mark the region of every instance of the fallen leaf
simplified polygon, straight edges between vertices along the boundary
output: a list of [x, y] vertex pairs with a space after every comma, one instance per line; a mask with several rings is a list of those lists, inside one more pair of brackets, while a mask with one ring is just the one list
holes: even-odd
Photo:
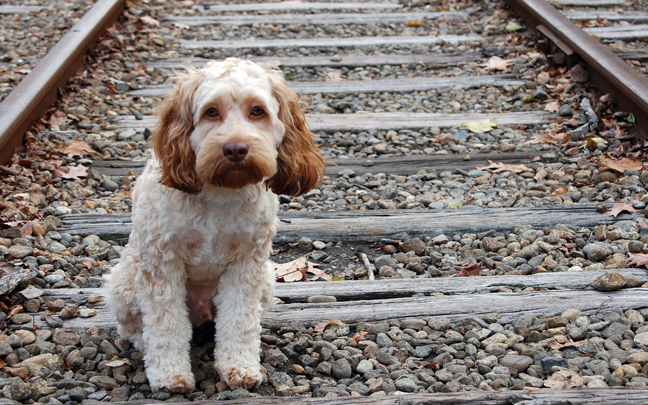
[[79, 179], [82, 177], [86, 177], [88, 168], [86, 166], [79, 164], [80, 165], [68, 167], [64, 166], [60, 168], [62, 169], [67, 167], [69, 171], [65, 172], [61, 172], [60, 177], [68, 179]]
[[643, 163], [626, 158], [614, 159], [607, 153], [599, 158], [598, 163], [602, 166], [610, 168], [621, 173], [623, 173], [627, 169], [638, 171], [640, 171], [644, 168]]
[[594, 149], [600, 144], [606, 145], [607, 143], [603, 138], [594, 136], [595, 137], [588, 138], [586, 144], [587, 148]]
[[421, 20], [413, 20], [406, 23], [407, 28], [408, 27], [419, 27], [423, 26], [423, 21]]
[[152, 17], [148, 16], [142, 16], [138, 19], [145, 24], [153, 26], [159, 26], [160, 24], [160, 22]]
[[70, 143], [63, 147], [55, 149], [65, 154], [69, 157], [77, 156], [82, 157], [86, 155], [99, 156], [99, 154], [83, 140], [75, 139]]
[[[317, 269], [315, 264], [308, 261], [308, 253], [290, 262], [282, 264], [274, 263], [276, 273], [277, 281], [282, 282], [309, 281], [321, 280], [332, 281], [332, 276], [328, 274], [323, 270]], [[303, 277], [308, 273], [313, 274], [314, 277], [306, 279]]]
[[575, 65], [571, 70], [567, 72], [567, 76], [569, 76], [574, 82], [578, 82], [579, 83], [588, 81], [589, 76], [587, 71], [581, 66], [579, 65]]
[[559, 132], [559, 128], [555, 128], [555, 129], [545, 132], [534, 135], [532, 139], [525, 141], [525, 144], [538, 144], [540, 143], [545, 144], [549, 144], [557, 146], [561, 146], [569, 140], [571, 136], [569, 133]]
[[545, 111], [547, 111], [555, 113], [559, 111], [560, 107], [560, 103], [557, 101], [554, 101], [547, 103], [544, 108]]
[[324, 81], [345, 81], [346, 79], [344, 75], [339, 72], [328, 72], [324, 77]]
[[281, 264], [274, 263], [275, 267], [276, 275], [278, 281], [289, 282], [298, 281], [302, 279], [308, 270], [308, 266], [307, 261], [308, 254], [306, 254], [290, 262]]
[[131, 364], [129, 360], [125, 359], [115, 359], [105, 364], [105, 366], [110, 368], [114, 368], [126, 365], [130, 365]]
[[575, 388], [583, 386], [584, 382], [583, 377], [575, 371], [568, 369], [564, 369], [556, 372], [548, 379], [543, 383], [546, 387], [554, 389], [560, 389]]
[[320, 322], [315, 324], [314, 327], [314, 331], [316, 332], [320, 332], [324, 331], [327, 327], [334, 325], [346, 325], [345, 323], [338, 319], [332, 319], [326, 322]]
[[353, 339], [357, 342], [364, 340], [365, 340], [365, 336], [369, 334], [368, 332], [364, 331], [360, 331], [353, 336]]
[[516, 174], [524, 172], [530, 170], [526, 165], [522, 164], [515, 165], [496, 162], [490, 161], [492, 160], [487, 160], [490, 164], [481, 166], [476, 165], [475, 167], [480, 170], [491, 170], [496, 173], [509, 171]]
[[606, 215], [610, 215], [616, 217], [622, 212], [625, 211], [632, 214], [636, 213], [636, 211], [634, 207], [633, 206], [633, 202], [631, 201], [625, 201], [627, 202], [619, 203], [615, 203], [609, 211], [604, 214]]
[[552, 196], [559, 196], [565, 194], [569, 192], [565, 187], [561, 186], [559, 186], [553, 191], [552, 192]]
[[505, 29], [510, 32], [512, 32], [520, 30], [524, 28], [524, 27], [515, 21], [513, 20], [512, 20], [508, 22]]
[[555, 350], [560, 350], [567, 347], [575, 347], [577, 348], [584, 344], [588, 342], [588, 340], [578, 341], [580, 342], [574, 342], [570, 337], [563, 335], [556, 336], [548, 343], [551, 348]]
[[626, 266], [636, 266], [634, 267], [644, 266], [648, 265], [648, 254], [640, 253], [629, 253], [629, 258], [626, 262]]
[[481, 263], [474, 262], [474, 263], [464, 266], [454, 266], [461, 271], [457, 271], [457, 275], [461, 277], [479, 276], [480, 275], [481, 267], [482, 269]]
[[20, 230], [20, 234], [23, 239], [25, 236], [32, 235], [33, 230], [33, 226], [31, 221], [23, 225], [23, 226]]
[[314, 276], [309, 278], [305, 278], [304, 281], [314, 281], [318, 280], [329, 281], [333, 281], [332, 275], [328, 274], [324, 270], [318, 269], [310, 265], [309, 266], [307, 273], [309, 274], [313, 274]]
[[172, 25], [177, 28], [180, 29], [184, 30], [188, 30], [191, 28], [187, 25], [176, 22], [175, 21]]
[[438, 135], [437, 135], [432, 138], [432, 141], [440, 144], [441, 145], [446, 145], [450, 142], [454, 142], [455, 144], [459, 144], [459, 140], [455, 135], [448, 133], [442, 133]]
[[501, 71], [505, 71], [514, 63], [514, 59], [503, 59], [497, 56], [492, 56], [487, 62], [479, 64], [478, 66], [483, 67], [490, 71], [494, 71], [496, 70]]
[[480, 121], [472, 122], [465, 125], [468, 130], [474, 133], [483, 133], [490, 132], [493, 128], [498, 128], [498, 124], [491, 119], [487, 119], [489, 120], [484, 120]]
[[536, 174], [534, 177], [534, 180], [538, 181], [544, 179], [545, 179], [548, 174], [548, 172], [545, 167], [541, 167], [537, 169]]
[[88, 261], [82, 261], [82, 264], [84, 264], [88, 270], [92, 269], [95, 265], [95, 263]]

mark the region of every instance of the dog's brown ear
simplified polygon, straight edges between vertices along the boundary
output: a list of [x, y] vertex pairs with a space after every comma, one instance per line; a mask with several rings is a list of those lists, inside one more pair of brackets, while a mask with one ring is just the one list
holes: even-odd
[[203, 80], [203, 76], [201, 72], [195, 69], [187, 68], [188, 73], [177, 76], [178, 85], [165, 99], [161, 108], [160, 120], [153, 133], [152, 141], [154, 150], [160, 164], [162, 176], [159, 182], [164, 185], [188, 193], [196, 193], [202, 190], [202, 184], [196, 171], [196, 158], [190, 144], [190, 136], [193, 130], [193, 114], [192, 109], [194, 93]]
[[324, 161], [315, 143], [315, 137], [308, 127], [303, 111], [306, 107], [295, 93], [288, 86], [284, 78], [274, 71], [267, 71], [268, 75], [272, 84], [273, 97], [279, 102], [279, 118], [285, 126], [285, 136], [278, 150], [277, 173], [266, 182], [267, 186], [276, 194], [281, 194], [293, 196], [299, 196], [311, 190], [319, 185], [325, 173]]

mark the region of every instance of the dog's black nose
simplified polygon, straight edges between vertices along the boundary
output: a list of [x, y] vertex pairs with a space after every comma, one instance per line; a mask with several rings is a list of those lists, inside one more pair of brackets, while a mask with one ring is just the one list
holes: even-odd
[[249, 147], [246, 143], [240, 142], [234, 143], [228, 143], [223, 146], [223, 154], [229, 161], [234, 162], [239, 162], [245, 159], [249, 151]]

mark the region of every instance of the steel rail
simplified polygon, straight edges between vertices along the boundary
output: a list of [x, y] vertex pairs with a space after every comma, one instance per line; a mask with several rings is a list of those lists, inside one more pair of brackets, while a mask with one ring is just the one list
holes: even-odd
[[587, 64], [591, 82], [597, 85], [601, 94], [609, 93], [617, 107], [621, 110], [634, 115], [636, 127], [643, 139], [648, 139], [648, 80], [611, 51], [608, 47], [600, 43], [569, 20], [553, 7], [547, 0], [507, 0], [515, 14], [523, 18], [528, 26], [536, 31], [546, 28], [556, 37], [570, 48]]
[[93, 6], [64, 36], [35, 67], [10, 93], [0, 104], [0, 163], [6, 163], [11, 157], [15, 148], [21, 145], [25, 134], [32, 122], [40, 117], [56, 98], [58, 88], [64, 85], [69, 77], [73, 75], [82, 65], [86, 50], [90, 48], [101, 34], [121, 15], [125, 5], [125, 0], [98, 0]]

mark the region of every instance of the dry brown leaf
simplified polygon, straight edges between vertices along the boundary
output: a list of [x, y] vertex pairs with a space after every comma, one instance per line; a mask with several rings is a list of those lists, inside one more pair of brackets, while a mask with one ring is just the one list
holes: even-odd
[[274, 263], [277, 279], [279, 281], [288, 282], [292, 282], [301, 280], [304, 276], [308, 270], [308, 266], [307, 261], [308, 254], [306, 254], [290, 262], [281, 264]]
[[567, 74], [574, 82], [578, 82], [579, 83], [588, 81], [589, 76], [587, 71], [581, 66], [579, 65], [575, 65]]
[[360, 331], [353, 336], [353, 339], [357, 342], [362, 341], [360, 340], [365, 340], [365, 336], [370, 333], [364, 331]]
[[558, 335], [553, 338], [553, 340], [548, 343], [551, 348], [555, 350], [560, 350], [567, 347], [575, 347], [577, 348], [584, 344], [588, 342], [588, 340], [578, 341], [580, 342], [574, 342], [570, 337], [563, 335]]
[[536, 174], [534, 177], [534, 180], [538, 181], [546, 178], [548, 174], [548, 172], [545, 167], [541, 167], [537, 169]]
[[515, 165], [502, 163], [498, 162], [494, 162], [488, 159], [489, 165], [485, 165], [481, 166], [476, 165], [475, 167], [480, 170], [491, 170], [496, 173], [504, 172], [509, 171], [518, 174], [530, 170], [526, 165], [522, 164]]
[[69, 157], [77, 156], [82, 157], [88, 155], [95, 156], [99, 156], [99, 154], [83, 140], [75, 139], [70, 143], [63, 147], [55, 149], [65, 154]]
[[537, 134], [533, 136], [533, 138], [525, 142], [525, 144], [537, 144], [541, 143], [546, 144], [551, 144], [557, 146], [563, 145], [565, 143], [570, 139], [571, 135], [567, 133], [561, 132], [557, 132], [557, 129], [555, 129], [550, 131]]
[[560, 103], [556, 101], [552, 101], [552, 102], [547, 103], [544, 108], [545, 111], [547, 111], [555, 113], [559, 111], [560, 107]]
[[644, 168], [643, 163], [626, 158], [614, 159], [607, 153], [600, 157], [598, 163], [602, 166], [610, 168], [621, 173], [622, 173], [627, 169], [638, 171], [640, 171]]
[[148, 16], [144, 15], [146, 16], [142, 16], [139, 18], [142, 23], [152, 26], [159, 26], [160, 24], [160, 22], [152, 17]]
[[[323, 280], [328, 281], [332, 281], [332, 276], [328, 274], [324, 271], [316, 268], [316, 264], [308, 261], [308, 254], [306, 254], [290, 262], [281, 264], [274, 263], [276, 272], [277, 281], [284, 282], [307, 281]], [[303, 277], [308, 273], [313, 274], [314, 277], [306, 279]]]
[[490, 71], [494, 71], [496, 70], [501, 71], [505, 71], [514, 63], [514, 59], [503, 59], [497, 56], [492, 56], [488, 61], [478, 65], [481, 67], [485, 67]]
[[315, 268], [314, 265], [313, 265], [309, 263], [309, 267], [307, 271], [308, 274], [313, 274], [314, 276], [313, 277], [305, 278], [304, 281], [314, 281], [318, 280], [329, 281], [333, 281], [333, 276], [327, 273], [323, 270]]
[[454, 143], [458, 144], [459, 142], [458, 138], [454, 135], [449, 133], [442, 133], [438, 135], [437, 135], [432, 138], [432, 141], [440, 144], [441, 145], [446, 145], [450, 142], [454, 142]]
[[344, 75], [339, 72], [328, 72], [324, 77], [324, 81], [345, 81], [346, 79]]
[[568, 369], [564, 369], [556, 372], [548, 379], [543, 383], [546, 387], [554, 389], [562, 389], [575, 388], [583, 386], [584, 382], [583, 377], [575, 371]]
[[327, 327], [334, 325], [346, 325], [345, 323], [338, 319], [332, 319], [326, 322], [320, 322], [315, 324], [314, 327], [314, 331], [316, 332], [320, 332], [324, 331]]
[[82, 177], [86, 177], [88, 168], [85, 166], [80, 164], [76, 166], [66, 167], [68, 166], [61, 167], [61, 169], [68, 167], [68, 171], [66, 172], [61, 172], [60, 177], [68, 179], [79, 179]]
[[565, 187], [561, 186], [560, 186], [553, 190], [552, 192], [552, 196], [559, 196], [565, 194], [569, 192]]
[[615, 203], [609, 211], [604, 214], [606, 215], [610, 215], [616, 217], [622, 212], [625, 211], [632, 214], [636, 213], [636, 211], [634, 207], [633, 206], [633, 202], [631, 201], [625, 201], [627, 202], [619, 203]]
[[644, 266], [648, 265], [648, 254], [640, 253], [629, 253], [629, 258], [626, 262], [626, 266], [636, 266], [634, 267]]
[[454, 267], [460, 270], [457, 273], [458, 276], [462, 277], [479, 276], [482, 267], [480, 263], [475, 262], [465, 266], [456, 266]]

